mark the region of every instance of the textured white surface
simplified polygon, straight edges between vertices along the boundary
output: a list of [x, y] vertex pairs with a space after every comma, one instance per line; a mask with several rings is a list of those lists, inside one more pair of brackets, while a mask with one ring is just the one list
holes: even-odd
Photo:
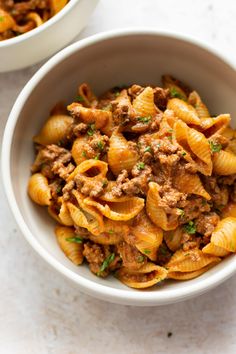
[[[58, 274], [53, 271], [39, 258], [25, 241], [16, 226], [7, 204], [0, 180], [0, 350], [0, 354], [98, 354], [106, 353], [153, 354], [167, 354], [171, 353], [189, 354], [236, 353], [236, 288], [236, 277], [232, 278], [211, 292], [189, 301], [157, 308], [139, 308], [115, 305], [96, 300], [82, 294]], [[166, 0], [162, 2], [157, 0], [101, 0], [88, 25], [79, 38], [82, 38], [100, 31], [121, 27], [136, 26], [150, 26], [161, 29], [167, 29], [190, 34], [215, 46], [220, 51], [236, 66], [236, 42], [235, 38], [236, 28], [236, 4], [234, 0], [197, 0]], [[0, 139], [9, 112], [19, 91], [40, 65], [22, 71], [0, 75]], [[168, 332], [173, 332], [172, 336], [168, 338]]]

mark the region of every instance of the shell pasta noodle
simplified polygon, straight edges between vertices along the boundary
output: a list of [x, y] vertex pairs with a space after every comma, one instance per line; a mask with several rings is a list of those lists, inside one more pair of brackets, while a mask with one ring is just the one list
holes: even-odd
[[149, 85], [145, 86], [135, 85], [111, 88], [98, 98], [87, 83], [80, 83], [74, 102], [68, 102], [67, 107], [59, 103], [54, 107], [41, 128], [33, 138], [36, 154], [31, 170], [32, 174], [28, 184], [28, 196], [39, 206], [47, 208], [49, 215], [57, 224], [55, 232], [59, 247], [75, 266], [86, 263], [94, 275], [103, 278], [112, 274], [126, 286], [141, 290], [150, 287], [158, 287], [161, 281], [187, 281], [202, 275], [227, 257], [236, 252], [236, 133], [230, 125], [230, 113], [221, 112], [214, 117], [201, 94], [171, 75], [163, 75], [163, 87]]
[[25, 1], [17, 0], [0, 0], [0, 40], [6, 40], [27, 32], [41, 25], [56, 14], [67, 4], [69, 0], [23, 0]]

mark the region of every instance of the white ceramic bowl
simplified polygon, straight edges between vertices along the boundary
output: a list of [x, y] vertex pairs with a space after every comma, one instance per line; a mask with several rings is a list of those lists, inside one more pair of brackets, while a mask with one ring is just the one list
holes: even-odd
[[0, 41], [0, 72], [4, 72], [23, 68], [34, 64], [50, 56], [70, 42], [84, 28], [88, 21], [90, 15], [97, 4], [98, 0], [70, 0], [68, 4], [57, 14], [42, 25], [24, 34], [4, 41]]
[[34, 158], [32, 138], [42, 125], [52, 106], [59, 100], [63, 99], [68, 102], [72, 101], [79, 83], [88, 82], [97, 94], [113, 86], [118, 85], [136, 83], [142, 84], [146, 83], [159, 84], [161, 74], [170, 73], [187, 82], [201, 94], [213, 113], [229, 112], [236, 118], [235, 96], [236, 92], [236, 71], [212, 50], [194, 40], [151, 30], [126, 30], [100, 34], [78, 42], [66, 48], [49, 60], [33, 77], [21, 92], [12, 110], [8, 120], [3, 140], [2, 163], [4, 186], [11, 208], [19, 226], [26, 238], [35, 250], [50, 264], [58, 271], [78, 285], [78, 288], [89, 294], [108, 301], [132, 305], [159, 305], [179, 301], [200, 294], [222, 282], [233, 274], [236, 269], [236, 256], [230, 256], [212, 269], [198, 278], [184, 282], [166, 282], [151, 290], [139, 291], [126, 287], [112, 277], [103, 280], [91, 274], [87, 266], [76, 267], [66, 258], [57, 245], [53, 230], [53, 222], [44, 209], [33, 204], [29, 199], [26, 192], [30, 166]]

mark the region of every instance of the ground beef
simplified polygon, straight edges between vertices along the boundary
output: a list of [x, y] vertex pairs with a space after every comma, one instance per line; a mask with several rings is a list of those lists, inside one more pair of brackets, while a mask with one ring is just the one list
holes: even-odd
[[118, 251], [122, 260], [124, 268], [125, 267], [127, 267], [131, 269], [136, 270], [140, 269], [147, 261], [145, 256], [144, 256], [138, 251], [136, 247], [126, 243], [127, 242], [121, 242], [118, 246]]
[[86, 132], [88, 128], [88, 125], [84, 123], [80, 123], [76, 124], [73, 128], [73, 135], [77, 137], [80, 136]]
[[135, 85], [133, 85], [128, 89], [128, 93], [132, 98], [133, 99], [137, 97], [144, 89], [144, 88], [139, 85], [133, 84]]
[[104, 277], [108, 275], [110, 269], [112, 269], [112, 265], [113, 261], [103, 272], [100, 272], [100, 269], [103, 263], [107, 257], [111, 254], [110, 250], [110, 246], [100, 245], [90, 242], [86, 242], [85, 241], [84, 246], [83, 254], [89, 264], [90, 270], [94, 273], [102, 277]]
[[88, 159], [98, 158], [101, 159], [106, 153], [108, 149], [109, 142], [109, 138], [105, 135], [101, 135], [101, 133], [97, 131], [95, 131], [93, 135], [89, 137], [88, 138], [88, 139], [83, 146], [83, 152], [84, 156]]
[[212, 201], [214, 205], [214, 207], [221, 209], [228, 203], [229, 197], [229, 192], [227, 186], [223, 185], [219, 185], [217, 181], [217, 177], [211, 176], [207, 177], [203, 177], [203, 183], [204, 187], [211, 196], [212, 197]]
[[177, 152], [179, 151], [179, 147], [171, 142], [168, 138], [169, 137], [166, 137], [162, 139], [156, 139], [152, 141], [150, 145], [153, 152], [154, 159], [159, 161], [162, 165], [165, 164], [172, 166], [178, 164], [176, 163], [180, 160], [180, 156]]
[[208, 213], [202, 214], [196, 219], [195, 223], [197, 228], [197, 232], [207, 237], [211, 236], [211, 235], [213, 231], [220, 219], [220, 217], [214, 212], [210, 212]]
[[160, 194], [161, 199], [159, 203], [159, 206], [163, 208], [166, 212], [167, 213], [172, 213], [172, 209], [177, 207], [178, 204], [186, 201], [187, 195], [186, 193], [179, 192], [178, 190], [174, 188], [168, 183], [167, 183], [162, 186], [160, 186], [159, 194]]
[[202, 213], [211, 211], [211, 207], [210, 204], [208, 204], [204, 198], [198, 196], [192, 195], [192, 196], [188, 198], [185, 200], [179, 202], [177, 206], [179, 208], [183, 211], [183, 213], [179, 220], [179, 224], [184, 224], [194, 219], [199, 217]]
[[117, 197], [119, 197], [123, 194], [131, 196], [141, 194], [146, 194], [148, 189], [148, 183], [151, 179], [152, 173], [151, 167], [147, 165], [146, 165], [143, 170], [141, 170], [136, 167], [132, 169], [131, 173], [134, 178], [128, 179], [128, 174], [126, 170], [121, 171], [121, 172], [118, 176], [116, 182], [116, 184], [112, 190], [112, 194]]
[[77, 188], [80, 192], [86, 196], [94, 197], [98, 197], [102, 195], [107, 184], [107, 179], [97, 180], [99, 179], [89, 179], [85, 176], [81, 174], [78, 173], [75, 177], [74, 180]]
[[129, 124], [130, 122], [134, 121], [135, 116], [135, 112], [133, 108], [129, 97], [127, 94], [127, 90], [122, 90], [119, 96], [113, 101], [112, 102], [112, 108], [114, 123], [118, 125], [125, 126]]
[[169, 89], [164, 89], [159, 87], [155, 87], [153, 90], [154, 94], [154, 101], [157, 107], [162, 110], [165, 110], [167, 105], [167, 102], [169, 98]]
[[54, 179], [52, 183], [49, 184], [49, 185], [51, 192], [52, 199], [57, 199], [59, 195], [61, 195], [62, 190], [64, 182], [62, 179], [58, 178]]
[[62, 191], [63, 195], [63, 199], [66, 201], [68, 201], [69, 200], [71, 196], [71, 192], [73, 189], [75, 185], [75, 182], [72, 180], [70, 181], [63, 187]]

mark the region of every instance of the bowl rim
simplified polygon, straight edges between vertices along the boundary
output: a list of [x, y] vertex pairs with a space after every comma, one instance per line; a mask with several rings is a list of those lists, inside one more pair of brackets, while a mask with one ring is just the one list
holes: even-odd
[[234, 69], [233, 64], [229, 60], [224, 58], [217, 50], [207, 43], [194, 37], [177, 33], [149, 28], [126, 28], [122, 29], [103, 32], [78, 41], [65, 48], [56, 54], [43, 65], [33, 76], [24, 87], [17, 98], [8, 118], [3, 136], [2, 151], [2, 168], [3, 184], [9, 204], [17, 224], [24, 236], [36, 252], [49, 264], [67, 278], [77, 284], [82, 291], [99, 298], [113, 302], [147, 306], [150, 305], [160, 305], [180, 301], [203, 293], [218, 285], [235, 273], [236, 269], [236, 257], [232, 257], [231, 262], [215, 273], [195, 284], [189, 284], [186, 281], [184, 286], [178, 289], [164, 289], [160, 292], [151, 290], [151, 291], [140, 292], [132, 289], [119, 289], [110, 287], [109, 285], [96, 283], [95, 281], [87, 279], [64, 266], [57, 260], [38, 242], [25, 222], [15, 197], [11, 180], [10, 159], [13, 136], [18, 117], [18, 112], [20, 112], [35, 86], [36, 86], [52, 68], [76, 52], [82, 49], [93, 45], [100, 42], [119, 37], [146, 35], [169, 38], [179, 40], [200, 48], [217, 57], [230, 68]]
[[83, 1], [81, 0], [70, 0], [60, 11], [41, 25], [37, 27], [33, 28], [33, 29], [18, 36], [1, 41], [0, 42], [0, 49], [12, 46], [21, 42], [23, 42], [45, 30], [49, 27], [60, 21], [62, 17], [66, 16], [67, 13], [71, 11], [76, 4], [77, 3]]

